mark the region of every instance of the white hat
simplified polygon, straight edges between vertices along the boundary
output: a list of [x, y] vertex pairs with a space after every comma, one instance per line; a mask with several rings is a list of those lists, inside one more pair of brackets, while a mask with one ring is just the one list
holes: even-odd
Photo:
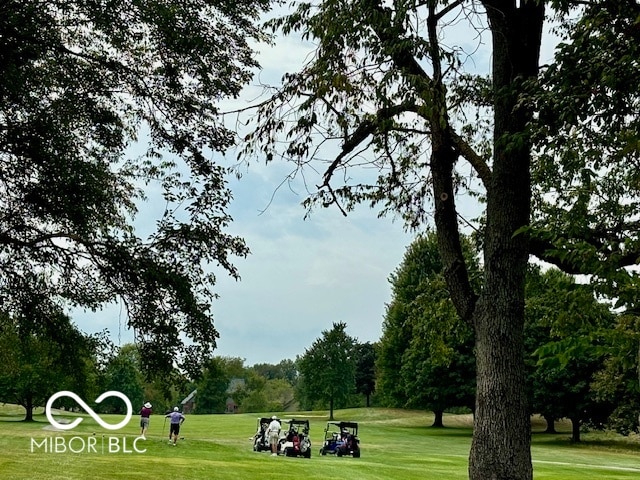
[[177, 407], [178, 406], [174, 407], [174, 412], [176, 412], [180, 409]]
[[148, 402], [147, 401], [144, 405], [145, 408], [152, 408], [152, 404]]
[[272, 418], [272, 420], [276, 420], [277, 418], [278, 417], [274, 415], [270, 418]]

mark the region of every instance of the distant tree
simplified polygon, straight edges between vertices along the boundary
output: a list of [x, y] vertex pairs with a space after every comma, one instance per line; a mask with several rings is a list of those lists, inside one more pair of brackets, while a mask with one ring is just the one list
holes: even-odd
[[[604, 367], [596, 374], [592, 387], [598, 400], [609, 403], [615, 406], [607, 422], [608, 427], [622, 434], [627, 435], [633, 432], [638, 433], [640, 420], [640, 316], [632, 310], [628, 310], [616, 316], [615, 326], [606, 337], [606, 357], [604, 361]], [[635, 351], [639, 352], [635, 355], [630, 354]]]
[[[144, 402], [148, 400], [144, 395], [144, 378], [141, 365], [140, 353], [136, 345], [132, 344], [125, 344], [117, 350], [116, 354], [111, 361], [107, 364], [104, 374], [104, 384], [105, 390], [116, 390], [126, 395], [130, 400], [135, 411], [137, 412]], [[121, 400], [114, 398], [107, 398], [101, 403], [99, 408], [103, 411], [111, 413], [124, 413], [124, 406]]]
[[[534, 353], [537, 349], [551, 341], [551, 324], [557, 313], [556, 309], [562, 301], [552, 292], [558, 283], [554, 284], [553, 279], [561, 280], [556, 271], [550, 271], [545, 275], [539, 266], [530, 264], [527, 279], [525, 295], [526, 298], [524, 340], [525, 351], [526, 383], [531, 406], [531, 413], [538, 413], [546, 420], [546, 433], [555, 433], [555, 421], [559, 419], [559, 412], [556, 407], [561, 400], [556, 397], [562, 393], [549, 384], [549, 373], [539, 365], [538, 358]], [[562, 281], [566, 281], [566, 277], [562, 277]]]
[[265, 378], [270, 380], [277, 379], [283, 379], [288, 381], [291, 385], [295, 385], [298, 375], [297, 367], [294, 361], [289, 359], [286, 359], [281, 361], [276, 365], [265, 363], [256, 364], [251, 367], [254, 371]]
[[229, 378], [237, 378], [244, 379], [246, 376], [246, 372], [247, 368], [244, 366], [244, 359], [239, 357], [221, 356], [216, 357], [220, 363], [221, 367]]
[[403, 356], [412, 339], [413, 330], [409, 321], [415, 301], [420, 294], [421, 284], [428, 278], [437, 274], [442, 269], [442, 265], [437, 247], [433, 240], [433, 235], [429, 235], [417, 237], [407, 248], [400, 266], [390, 275], [391, 293], [391, 302], [387, 307], [382, 327], [382, 335], [379, 345], [379, 353], [376, 366], [377, 370], [377, 389], [383, 403], [388, 406], [404, 407], [408, 400], [402, 377]]
[[[408, 316], [406, 304], [393, 298], [391, 303], [387, 305], [382, 327], [382, 335], [379, 345], [379, 352], [376, 362], [376, 376], [377, 382], [376, 387], [379, 400], [382, 405], [390, 407], [404, 407], [407, 402], [406, 392], [401, 378], [402, 358], [407, 346], [410, 341], [411, 330], [405, 327], [405, 322]], [[392, 297], [394, 289], [392, 285]]]
[[277, 378], [280, 378], [285, 380], [295, 387], [296, 383], [298, 379], [299, 373], [297, 365], [295, 361], [290, 359], [284, 359], [277, 364], [279, 374]]
[[[210, 310], [215, 277], [204, 265], [218, 265], [235, 277], [239, 276], [229, 257], [248, 255], [244, 240], [224, 232], [231, 219], [225, 211], [231, 197], [225, 178], [226, 170], [210, 152], [222, 152], [234, 143], [234, 133], [222, 127], [216, 104], [221, 98], [237, 96], [257, 67], [250, 42], [266, 40], [256, 19], [271, 4], [266, 0], [239, 0], [232, 3], [189, 0], [154, 2], [119, 0], [106, 2], [53, 0], [45, 3], [26, 0], [10, 0], [0, 3], [0, 302], [11, 315], [17, 313], [16, 298], [32, 288], [28, 281], [35, 272], [47, 272], [44, 282], [50, 298], [95, 310], [118, 297], [125, 302], [129, 326], [136, 330], [144, 368], [169, 372], [175, 362], [195, 373], [201, 360], [209, 356], [218, 338]], [[145, 219], [155, 230], [136, 233], [133, 220], [152, 189], [163, 195], [156, 213], [147, 213]], [[141, 148], [135, 153], [130, 147], [137, 142]]]
[[[542, 406], [551, 418], [566, 418], [570, 420], [572, 425], [572, 442], [580, 442], [582, 428], [589, 426], [599, 429], [604, 428], [609, 416], [613, 409], [613, 405], [607, 402], [600, 401], [592, 387], [596, 373], [603, 367], [603, 358], [593, 349], [593, 345], [589, 345], [590, 348], [581, 349], [579, 354], [575, 352], [571, 354], [571, 359], [563, 366], [542, 365], [535, 379], [544, 379], [537, 384], [536, 395], [537, 404]], [[556, 400], [554, 404], [548, 403], [551, 399]]]
[[[0, 397], [3, 402], [18, 404], [25, 408], [25, 421], [33, 421], [33, 409], [38, 406], [44, 406], [49, 397], [60, 390], [72, 390], [83, 398], [94, 392], [96, 371], [93, 361], [95, 353], [92, 349], [95, 344], [90, 338], [82, 334], [63, 313], [54, 310], [45, 318], [17, 319], [4, 313], [0, 314]], [[51, 341], [54, 335], [60, 342]]]
[[356, 392], [364, 395], [366, 399], [366, 407], [370, 407], [370, 397], [375, 392], [376, 378], [375, 372], [376, 350], [376, 346], [369, 342], [364, 343], [357, 343], [355, 350], [356, 363], [355, 380]]
[[403, 364], [403, 385], [407, 392], [407, 407], [427, 409], [434, 412], [434, 421], [432, 426], [439, 428], [444, 427], [443, 417], [446, 410], [451, 408], [462, 407], [473, 410], [475, 397], [475, 359], [473, 355], [473, 336], [468, 336], [466, 343], [455, 345], [455, 350], [446, 361], [432, 357], [423, 357], [424, 349], [417, 344], [407, 350]]
[[[402, 263], [391, 277], [392, 289], [392, 300], [387, 312], [380, 342], [381, 351], [377, 365], [380, 381], [378, 390], [391, 405], [406, 407], [432, 409], [435, 415], [434, 426], [442, 426], [442, 417], [446, 408], [463, 406], [473, 408], [475, 396], [475, 360], [473, 354], [474, 336], [470, 325], [460, 319], [449, 297], [449, 291], [443, 277], [436, 236], [430, 232], [416, 238], [407, 249]], [[469, 240], [463, 237], [463, 245], [468, 264], [474, 267], [473, 273], [478, 276], [479, 268], [473, 258], [473, 248]]]
[[224, 413], [228, 396], [228, 389], [231, 378], [225, 368], [225, 361], [219, 357], [214, 357], [206, 363], [201, 376], [197, 383], [197, 394], [196, 413]]
[[541, 274], [535, 269], [531, 269], [527, 286], [527, 295], [525, 337], [526, 354], [530, 356], [527, 380], [529, 386], [532, 410], [543, 415], [548, 423], [554, 419], [567, 418], [572, 421], [572, 440], [579, 443], [581, 429], [584, 425], [603, 429], [613, 408], [612, 404], [599, 398], [592, 387], [598, 372], [603, 369], [606, 356], [603, 333], [611, 330], [615, 320], [607, 305], [596, 301], [591, 286], [576, 284], [572, 277], [556, 269], [550, 269]]
[[299, 367], [302, 380], [301, 387], [307, 400], [327, 402], [330, 420], [334, 420], [334, 408], [343, 404], [355, 390], [355, 373], [356, 363], [355, 350], [356, 340], [346, 334], [346, 323], [333, 323], [332, 329], [323, 331], [321, 338], [316, 339], [299, 360]]
[[255, 370], [255, 366], [247, 369], [246, 380], [244, 387], [245, 393], [239, 406], [239, 410], [244, 413], [253, 412], [263, 412], [268, 411], [268, 400], [265, 391], [266, 384], [269, 380]]

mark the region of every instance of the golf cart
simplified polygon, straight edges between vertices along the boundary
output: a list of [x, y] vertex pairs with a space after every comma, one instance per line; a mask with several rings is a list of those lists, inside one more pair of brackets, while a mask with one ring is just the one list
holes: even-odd
[[339, 457], [349, 455], [355, 458], [360, 457], [360, 450], [358, 434], [358, 424], [355, 422], [328, 422], [325, 431], [324, 443], [320, 451], [320, 455], [333, 454]]
[[301, 456], [307, 458], [311, 458], [311, 443], [309, 435], [309, 420], [300, 420], [292, 419], [288, 421], [288, 429], [285, 434], [285, 437], [280, 440], [278, 447], [278, 453], [288, 456]]
[[[253, 450], [258, 452], [265, 451], [270, 451], [271, 448], [269, 443], [269, 439], [267, 433], [267, 429], [272, 419], [271, 417], [262, 417], [258, 419], [257, 426], [257, 430], [252, 438], [254, 442], [253, 445]], [[276, 419], [281, 423], [282, 423], [280, 419]]]

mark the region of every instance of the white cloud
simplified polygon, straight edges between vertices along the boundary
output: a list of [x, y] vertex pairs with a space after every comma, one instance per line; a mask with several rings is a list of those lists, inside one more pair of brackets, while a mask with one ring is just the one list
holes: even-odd
[[[379, 340], [386, 303], [390, 300], [389, 275], [398, 267], [413, 236], [405, 232], [400, 222], [376, 218], [376, 212], [362, 206], [345, 219], [337, 209], [319, 210], [303, 221], [304, 210], [300, 203], [307, 195], [301, 179], [277, 189], [291, 169], [288, 165], [275, 163], [267, 166], [256, 162], [246, 169], [241, 180], [230, 183], [235, 198], [229, 210], [234, 219], [228, 231], [244, 238], [253, 253], [247, 258], [234, 261], [242, 278], [239, 283], [217, 270], [218, 284], [215, 289], [221, 296], [213, 305], [214, 322], [221, 336], [216, 354], [245, 358], [247, 365], [264, 362], [273, 363], [302, 354], [323, 331], [331, 328], [332, 323], [340, 321], [347, 323], [347, 332], [362, 342]], [[284, 73], [297, 71], [312, 51], [312, 45], [291, 37], [279, 37], [275, 48], [260, 46], [259, 60], [262, 68], [252, 85], [247, 87], [238, 100], [222, 102], [222, 111], [246, 107], [263, 93], [260, 83], [277, 84]], [[99, 314], [78, 316], [78, 322], [90, 326], [90, 332], [110, 327], [113, 337], [123, 342], [132, 340], [131, 331], [123, 331], [120, 309], [116, 305]], [[473, 198], [459, 200], [459, 206], [467, 219], [476, 216], [478, 208]], [[474, 36], [472, 31], [467, 48], [470, 52], [484, 49], [485, 38]], [[491, 56], [481, 50], [479, 58], [473, 57], [477, 70], [486, 69]], [[543, 55], [550, 56], [552, 42], [546, 42]]]
[[[217, 289], [221, 297], [214, 305], [215, 324], [221, 335], [218, 354], [244, 357], [249, 365], [263, 362], [274, 363], [303, 354], [305, 349], [335, 322], [342, 321], [348, 324], [347, 332], [361, 341], [376, 341], [380, 335], [385, 306], [390, 297], [389, 276], [401, 261], [411, 236], [403, 231], [402, 225], [386, 219], [376, 219], [374, 210], [361, 209], [344, 218], [337, 209], [319, 210], [303, 221], [304, 211], [293, 193], [283, 192], [277, 202], [260, 215], [245, 213], [261, 209], [263, 205], [243, 203], [244, 212], [238, 216], [230, 229], [245, 238], [253, 254], [237, 263], [242, 279], [239, 283], [221, 276]], [[274, 189], [273, 185], [263, 184], [262, 189]]]

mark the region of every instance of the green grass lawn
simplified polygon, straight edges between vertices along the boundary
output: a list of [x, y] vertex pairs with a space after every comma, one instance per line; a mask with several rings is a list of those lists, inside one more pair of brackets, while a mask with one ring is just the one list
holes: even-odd
[[[259, 414], [221, 415], [189, 415], [182, 429], [183, 438], [175, 448], [167, 444], [168, 426], [161, 416], [152, 416], [147, 440], [135, 443], [144, 453], [134, 453], [132, 443], [138, 433], [138, 418], [134, 416], [127, 427], [116, 432], [104, 430], [88, 415], [77, 428], [67, 432], [51, 431], [45, 415], [36, 415], [36, 422], [20, 422], [23, 413], [18, 407], [0, 407], [1, 435], [0, 471], [6, 479], [78, 480], [121, 479], [214, 479], [218, 480], [257, 479], [315, 479], [350, 478], [358, 480], [463, 479], [467, 478], [467, 461], [471, 437], [469, 416], [445, 415], [445, 429], [430, 428], [433, 416], [425, 412], [381, 409], [337, 410], [336, 420], [359, 421], [362, 457], [319, 456], [328, 412], [302, 412], [294, 417], [311, 420], [312, 458], [271, 457], [267, 452], [253, 452], [250, 437], [255, 431]], [[560, 424], [560, 434], [550, 435], [535, 432], [533, 436], [534, 479], [640, 479], [640, 443], [639, 439], [602, 434], [585, 434], [583, 444], [571, 445], [569, 426]], [[44, 453], [44, 441], [54, 442], [58, 436], [79, 453]], [[108, 452], [109, 437], [116, 437], [119, 452]], [[95, 442], [95, 451], [82, 450], [83, 443]], [[102, 416], [114, 425], [123, 418]], [[292, 418], [292, 414], [281, 414], [282, 419]], [[123, 453], [123, 441], [128, 451]]]

